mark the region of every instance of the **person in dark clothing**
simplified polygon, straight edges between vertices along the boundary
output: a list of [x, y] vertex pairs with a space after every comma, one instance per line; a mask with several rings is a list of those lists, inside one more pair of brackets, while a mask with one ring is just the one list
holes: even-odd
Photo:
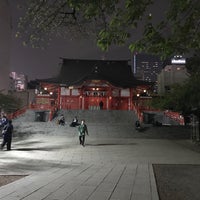
[[63, 114], [62, 113], [58, 121], [58, 124], [64, 126], [65, 124], [65, 118]]
[[104, 109], [103, 108], [103, 102], [101, 100], [99, 103], [100, 110]]
[[4, 146], [7, 145], [7, 149], [8, 151], [11, 150], [11, 146], [12, 138], [13, 129], [12, 120], [8, 120], [8, 122], [4, 127], [2, 131], [3, 139], [3, 141], [1, 145], [1, 149], [3, 150]]
[[80, 126], [79, 124], [78, 129], [79, 137], [80, 145], [85, 146], [85, 134], [89, 135], [88, 134], [87, 124], [86, 126], [85, 121], [86, 120], [82, 120]]
[[75, 116], [73, 119], [71, 124], [70, 125], [71, 127], [75, 127], [81, 124], [78, 123], [78, 118]]
[[8, 119], [4, 114], [0, 120], [0, 127], [4, 127], [8, 122]]
[[138, 120], [135, 122], [135, 126], [136, 130], [139, 130], [141, 127], [140, 122]]

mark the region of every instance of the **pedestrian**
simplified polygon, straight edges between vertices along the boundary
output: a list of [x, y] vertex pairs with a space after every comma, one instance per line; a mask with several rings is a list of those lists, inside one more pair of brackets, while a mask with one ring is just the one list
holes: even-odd
[[65, 118], [63, 114], [61, 114], [60, 118], [58, 120], [58, 124], [64, 126], [65, 124]]
[[100, 110], [104, 109], [103, 108], [103, 101], [100, 101], [99, 104]]
[[80, 144], [81, 145], [84, 147], [85, 145], [85, 134], [90, 135], [88, 133], [88, 129], [86, 123], [85, 125], [85, 120], [81, 120], [81, 123], [78, 127], [79, 138]]
[[139, 121], [138, 119], [135, 123], [135, 129], [139, 131], [140, 129], [141, 131], [141, 126]]
[[2, 131], [3, 141], [1, 145], [1, 150], [3, 150], [4, 146], [7, 145], [7, 149], [8, 151], [11, 150], [11, 146], [12, 138], [13, 129], [12, 120], [8, 120], [8, 122], [4, 127]]
[[75, 127], [81, 124], [78, 123], [78, 119], [76, 115], [73, 119], [71, 124], [70, 125], [71, 127]]
[[0, 120], [0, 127], [4, 127], [8, 122], [8, 118], [4, 115], [3, 114]]

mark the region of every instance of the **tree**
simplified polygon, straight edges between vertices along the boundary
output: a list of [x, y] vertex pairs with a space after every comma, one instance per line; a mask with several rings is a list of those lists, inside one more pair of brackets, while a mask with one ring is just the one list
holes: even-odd
[[146, 51], [155, 53], [156, 54], [160, 54], [163, 58], [174, 55], [182, 55], [187, 53], [191, 55], [195, 54], [199, 56], [200, 40], [200, 12], [199, 14], [200, 6], [200, 2], [197, 0], [171, 0], [169, 8], [166, 14], [166, 18], [159, 23], [155, 25], [151, 22], [151, 18], [145, 26], [144, 34], [142, 39], [132, 43], [129, 47], [133, 50], [138, 49], [142, 51], [145, 49]]
[[3, 111], [7, 113], [11, 113], [16, 111], [21, 108], [21, 103], [20, 99], [18, 99], [15, 97], [9, 94], [4, 94], [0, 93], [0, 111]]
[[24, 43], [36, 47], [40, 46], [42, 43], [46, 43], [46, 40], [52, 37], [52, 35], [60, 35], [70, 37], [78, 35], [89, 36], [94, 35], [98, 46], [103, 50], [107, 50], [111, 44], [123, 45], [130, 36], [131, 29], [136, 27], [138, 22], [145, 11], [147, 6], [151, 4], [152, 0], [142, 0], [138, 1], [128, 0], [84, 0], [33, 0], [29, 0], [25, 9], [25, 15], [19, 19], [17, 37], [23, 37]]
[[[160, 56], [165, 57], [170, 56], [174, 54], [197, 53], [199, 54], [200, 40], [200, 11], [200, 0], [168, 0], [169, 4], [169, 7], [163, 19], [155, 23], [153, 14], [146, 12], [153, 3], [156, 6], [155, 0], [98, 0], [28, 0], [24, 16], [19, 19], [17, 37], [23, 37], [24, 43], [36, 47], [46, 42], [46, 39], [50, 39], [53, 34], [67, 36], [77, 35], [78, 32], [84, 35], [90, 35], [92, 34], [96, 36], [97, 45], [103, 50], [107, 50], [111, 44], [124, 45], [128, 40], [130, 51], [143, 51], [160, 55]], [[137, 30], [137, 26], [141, 23], [144, 24], [142, 37], [136, 41], [130, 40], [134, 30]]]

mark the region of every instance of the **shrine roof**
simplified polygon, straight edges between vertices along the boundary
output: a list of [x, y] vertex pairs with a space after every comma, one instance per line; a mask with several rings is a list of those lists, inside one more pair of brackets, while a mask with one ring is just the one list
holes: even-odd
[[136, 79], [133, 74], [131, 67], [128, 63], [128, 60], [95, 60], [77, 59], [73, 59], [61, 58], [63, 62], [62, 63], [61, 69], [59, 74], [57, 77], [50, 79], [46, 79], [47, 82], [51, 82], [63, 84], [67, 86], [77, 86], [82, 85], [85, 81], [90, 80], [103, 80], [107, 81], [113, 85], [117, 87], [127, 88], [131, 87], [135, 87], [138, 85], [149, 85], [153, 83], [151, 83]]

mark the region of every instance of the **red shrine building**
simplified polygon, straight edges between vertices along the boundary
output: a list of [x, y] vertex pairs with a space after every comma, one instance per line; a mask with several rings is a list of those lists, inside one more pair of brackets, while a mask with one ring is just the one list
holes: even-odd
[[150, 83], [138, 80], [134, 77], [130, 66], [128, 60], [95, 60], [73, 59], [62, 58], [62, 64], [60, 72], [55, 78], [37, 80], [38, 85], [36, 98], [33, 106], [40, 109], [54, 108], [54, 109], [83, 110], [97, 110], [101, 109], [106, 110], [134, 110], [134, 100], [138, 95], [147, 91], [151, 87]]

